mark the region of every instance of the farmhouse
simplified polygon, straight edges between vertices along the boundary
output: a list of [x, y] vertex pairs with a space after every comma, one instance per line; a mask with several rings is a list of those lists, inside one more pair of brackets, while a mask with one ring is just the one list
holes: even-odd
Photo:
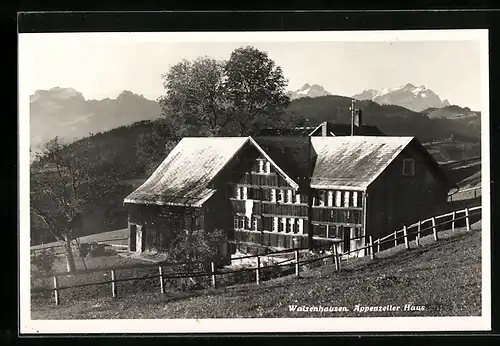
[[369, 234], [377, 239], [404, 225], [434, 214], [446, 204], [447, 194], [452, 184], [434, 159], [415, 137], [367, 136], [258, 136], [246, 137], [183, 138], [145, 183], [124, 199], [128, 212], [130, 236], [129, 251], [163, 251], [176, 233], [185, 230], [202, 229], [208, 233], [216, 229], [225, 229], [229, 241], [235, 243], [278, 248], [311, 247], [332, 240], [346, 240], [337, 245], [340, 252], [363, 246]]

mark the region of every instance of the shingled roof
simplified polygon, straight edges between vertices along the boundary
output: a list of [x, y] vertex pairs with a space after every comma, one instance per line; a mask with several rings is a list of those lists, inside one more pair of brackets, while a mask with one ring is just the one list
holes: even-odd
[[311, 140], [313, 150], [317, 156], [316, 163], [312, 174], [311, 185], [312, 188], [341, 188], [366, 189], [415, 137], [361, 136], [340, 136], [338, 137], [312, 137]]
[[191, 205], [196, 206], [200, 205], [216, 191], [208, 188], [208, 184], [219, 171], [227, 164], [250, 138], [244, 137], [204, 137], [202, 138], [183, 138], [147, 180], [137, 189], [124, 199], [124, 203], [154, 204], [163, 205]]
[[252, 145], [266, 157], [283, 177], [297, 190], [303, 181], [310, 181], [310, 187], [317, 189], [355, 189], [364, 190], [385, 170], [402, 151], [411, 143], [427, 157], [432, 168], [444, 179], [449, 180], [444, 174], [437, 163], [414, 137], [366, 136], [338, 136], [334, 137], [205, 137], [182, 139], [146, 182], [125, 198], [124, 203], [200, 206], [216, 192], [209, 185], [214, 179], [231, 161], [245, 145]]
[[[324, 121], [320, 125], [312, 127], [310, 126], [306, 127], [284, 128], [270, 128], [264, 129], [258, 132], [257, 136], [292, 136], [297, 137], [318, 136], [322, 135], [323, 126], [325, 128], [327, 136], [351, 136], [351, 124], [345, 123], [333, 123], [328, 121]], [[362, 125], [353, 127], [354, 135], [363, 136], [382, 136], [386, 135], [376, 126], [363, 124]]]
[[210, 184], [218, 174], [245, 145], [253, 145], [265, 157], [271, 162], [274, 167], [293, 187], [298, 188], [300, 179], [311, 174], [306, 170], [307, 164], [308, 138], [286, 138], [282, 137], [260, 138], [256, 140], [250, 137], [194, 137], [190, 138], [183, 138], [147, 180], [133, 192], [124, 199], [124, 203], [190, 206], [200, 206], [214, 194], [215, 190], [210, 188]]

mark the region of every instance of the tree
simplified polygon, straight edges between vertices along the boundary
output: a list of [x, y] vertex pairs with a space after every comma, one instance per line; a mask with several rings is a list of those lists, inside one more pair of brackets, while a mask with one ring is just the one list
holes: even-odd
[[290, 98], [286, 92], [287, 81], [284, 77], [281, 67], [277, 66], [273, 60], [269, 58], [267, 53], [250, 46], [233, 50], [224, 70], [226, 77], [224, 88], [230, 107], [231, 121], [235, 132], [241, 136], [249, 135], [262, 128], [273, 124], [279, 121], [282, 112], [290, 104]]
[[71, 242], [75, 234], [81, 227], [83, 213], [107, 194], [113, 192], [120, 186], [121, 173], [114, 157], [107, 157], [94, 149], [91, 141], [84, 141], [76, 142], [71, 145], [64, 144], [57, 137], [44, 145], [41, 153], [37, 155], [35, 160], [30, 167], [30, 211], [33, 216], [43, 221], [44, 229], [59, 241], [64, 243], [68, 271], [72, 272], [76, 270], [71, 246]]
[[157, 165], [164, 159], [177, 143], [174, 139], [176, 136], [173, 130], [171, 123], [168, 119], [161, 118], [154, 121], [152, 131], [140, 135], [137, 141], [136, 146], [138, 160], [141, 166], [143, 166], [146, 173], [152, 173], [151, 170], [156, 169]]
[[226, 126], [229, 120], [224, 92], [224, 62], [205, 57], [191, 61], [184, 60], [171, 67], [168, 73], [162, 75], [163, 83], [166, 93], [159, 100], [163, 115], [175, 136], [174, 140], [178, 140], [185, 136], [201, 135], [206, 136], [218, 136]]
[[167, 74], [161, 75], [164, 81], [165, 95], [158, 99], [162, 109], [162, 115], [172, 132], [173, 140], [177, 141], [186, 136], [210, 136], [233, 135], [246, 136], [261, 128], [277, 122], [290, 101], [285, 89], [287, 82], [280, 67], [275, 65], [274, 61], [269, 58], [267, 54], [252, 47], [246, 47], [234, 50], [227, 62], [204, 57], [191, 61], [184, 60], [171, 67]]

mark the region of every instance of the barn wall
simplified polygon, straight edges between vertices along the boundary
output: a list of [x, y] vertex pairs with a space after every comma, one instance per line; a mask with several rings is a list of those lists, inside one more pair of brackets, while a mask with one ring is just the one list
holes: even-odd
[[[135, 232], [142, 232], [143, 241], [145, 242], [144, 250], [153, 252], [162, 251], [166, 249], [174, 236], [184, 229], [203, 229], [204, 225], [204, 216], [200, 208], [189, 208], [177, 206], [138, 205], [134, 204], [127, 204], [129, 228], [130, 233], [134, 233], [134, 227], [138, 230]], [[136, 250], [140, 253], [140, 248]]]
[[[441, 212], [446, 203], [448, 188], [435, 174], [430, 167], [426, 157], [415, 147], [410, 146], [403, 150], [400, 154], [370, 186], [367, 191], [367, 232], [372, 235], [374, 240], [414, 222]], [[404, 158], [413, 158], [415, 162], [415, 176], [402, 176]]]

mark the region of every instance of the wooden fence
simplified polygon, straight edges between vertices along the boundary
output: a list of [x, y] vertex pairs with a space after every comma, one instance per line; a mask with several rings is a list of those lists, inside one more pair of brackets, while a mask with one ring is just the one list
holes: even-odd
[[[116, 279], [116, 271], [122, 269], [130, 269], [142, 267], [153, 267], [153, 265], [135, 266], [124, 266], [117, 268], [100, 268], [78, 273], [61, 273], [53, 277], [53, 288], [39, 288], [32, 291], [40, 292], [53, 291], [56, 306], [60, 303], [60, 291], [73, 288], [100, 285], [110, 285], [112, 297], [117, 297], [117, 283], [134, 280], [158, 279], [160, 292], [165, 294], [165, 279], [172, 279], [203, 277], [211, 277], [211, 287], [217, 288], [217, 277], [228, 274], [255, 271], [255, 282], [259, 285], [262, 281], [261, 274], [263, 269], [289, 266], [293, 264], [295, 276], [300, 276], [300, 266], [320, 261], [324, 262], [332, 258], [337, 271], [341, 270], [341, 261], [349, 254], [366, 250], [372, 259], [376, 258], [376, 253], [380, 251], [381, 244], [387, 243], [398, 246], [398, 240], [403, 239], [406, 249], [410, 248], [410, 237], [415, 234], [416, 246], [420, 245], [420, 238], [427, 233], [431, 232], [435, 241], [439, 240], [438, 231], [439, 226], [450, 224], [453, 231], [456, 227], [457, 221], [464, 220], [466, 229], [470, 232], [471, 216], [481, 213], [481, 205], [432, 217], [412, 224], [374, 241], [371, 236], [364, 237], [367, 241], [367, 245], [346, 252], [338, 253], [337, 246], [333, 246], [333, 253], [310, 259], [300, 259], [300, 252], [307, 249], [288, 249], [268, 253], [264, 255], [249, 255], [231, 259], [236, 260], [256, 258], [256, 267], [231, 270], [217, 270], [215, 262], [211, 262], [209, 271], [198, 270], [189, 273], [177, 272], [165, 274], [163, 270], [167, 264], [156, 265], [159, 274], [140, 277], [135, 277]], [[104, 270], [110, 273], [111, 280], [67, 286], [58, 286], [58, 277], [82, 274]], [[285, 253], [294, 253], [293, 258], [288, 258], [271, 265], [262, 265], [261, 258], [270, 256], [287, 254]], [[358, 237], [344, 241], [349, 241], [362, 238]], [[187, 263], [178, 263], [174, 265], [181, 265]], [[335, 244], [343, 241], [336, 240]]]
[[[474, 199], [480, 196], [481, 196], [481, 186], [477, 186], [465, 189], [460, 189], [454, 193], [450, 195], [448, 195], [448, 201], [450, 202], [456, 200], [474, 198]], [[469, 191], [471, 196], [467, 198], [463, 195]]]
[[[31, 248], [30, 251], [31, 256], [35, 256], [38, 252], [42, 252], [46, 250], [52, 249], [56, 250], [58, 249], [62, 249], [64, 250], [65, 245], [61, 243], [57, 243], [59, 244], [43, 246], [45, 244], [41, 244]], [[88, 242], [89, 243], [103, 244], [116, 247], [127, 246], [129, 245], [114, 244], [111, 242], [114, 242], [128, 240], [128, 238], [111, 238], [109, 239], [104, 239], [96, 241]], [[79, 248], [80, 242], [76, 239], [74, 239], [75, 243], [71, 245], [75, 245]]]

